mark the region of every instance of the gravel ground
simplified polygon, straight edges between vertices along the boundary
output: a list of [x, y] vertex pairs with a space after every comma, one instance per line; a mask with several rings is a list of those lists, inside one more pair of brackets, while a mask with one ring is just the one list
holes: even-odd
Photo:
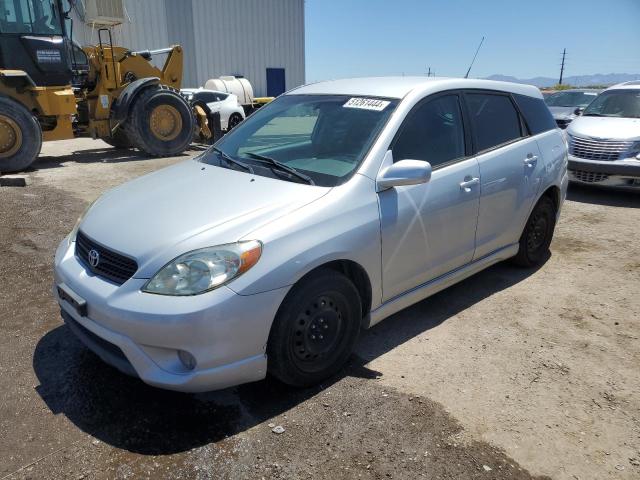
[[[53, 252], [87, 204], [111, 186], [186, 158], [146, 159], [88, 140], [46, 143], [36, 168], [17, 180], [0, 179], [0, 435], [0, 478], [329, 478], [530, 479], [640, 479], [640, 242], [640, 194], [571, 188], [547, 263], [534, 272], [500, 264], [400, 313], [362, 334], [349, 366], [338, 377], [315, 389], [292, 390], [271, 379], [220, 392], [192, 395], [160, 391], [117, 373], [84, 348], [62, 323], [51, 293]], [[280, 435], [271, 431], [280, 425], [285, 429]]]

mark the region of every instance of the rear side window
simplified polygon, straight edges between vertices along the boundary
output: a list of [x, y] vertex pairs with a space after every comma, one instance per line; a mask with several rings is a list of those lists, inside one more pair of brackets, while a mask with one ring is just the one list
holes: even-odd
[[206, 103], [209, 103], [218, 101], [216, 94], [208, 92], [199, 92], [194, 94], [194, 99], [197, 100], [202, 101]]
[[483, 94], [473, 93], [466, 95], [468, 107], [475, 133], [477, 151], [483, 151], [512, 141], [522, 136], [519, 115], [509, 96], [496, 94]]
[[556, 124], [551, 113], [548, 108], [543, 99], [534, 98], [529, 96], [516, 94], [514, 96], [517, 104], [524, 116], [532, 136], [547, 131], [552, 130], [556, 128]]
[[428, 161], [434, 167], [465, 156], [465, 141], [463, 123], [458, 95], [446, 95], [429, 101], [419, 106], [407, 117], [393, 148], [393, 155], [394, 161], [409, 159]]

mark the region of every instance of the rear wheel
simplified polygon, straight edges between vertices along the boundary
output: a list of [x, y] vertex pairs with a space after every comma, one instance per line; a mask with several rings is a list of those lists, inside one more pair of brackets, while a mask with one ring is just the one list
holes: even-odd
[[344, 364], [350, 355], [359, 333], [362, 315], [360, 298], [357, 290], [351, 281], [340, 273], [330, 270], [323, 270], [304, 279], [291, 290], [281, 305], [271, 330], [267, 347], [269, 372], [285, 383], [294, 386], [307, 386], [315, 384], [336, 373]]
[[159, 86], [144, 90], [135, 101], [130, 111], [125, 127], [125, 132], [133, 145], [148, 154], [156, 156], [167, 156], [174, 155], [184, 152], [191, 143], [195, 126], [195, 122], [191, 107], [187, 102], [177, 91], [165, 86]]
[[118, 149], [125, 149], [133, 147], [132, 143], [129, 139], [125, 131], [119, 128], [118, 128], [114, 134], [110, 137], [101, 138], [104, 142]]
[[9, 97], [0, 97], [0, 173], [20, 171], [25, 169], [35, 161], [39, 154], [42, 144], [42, 134], [41, 127], [36, 118], [22, 105]]
[[229, 118], [227, 127], [227, 131], [231, 130], [243, 121], [243, 117], [238, 113], [233, 113]]
[[553, 201], [547, 196], [543, 196], [535, 206], [529, 218], [519, 241], [519, 250], [517, 255], [512, 259], [515, 264], [526, 267], [530, 267], [538, 265], [542, 263], [548, 253], [555, 227], [556, 211]]

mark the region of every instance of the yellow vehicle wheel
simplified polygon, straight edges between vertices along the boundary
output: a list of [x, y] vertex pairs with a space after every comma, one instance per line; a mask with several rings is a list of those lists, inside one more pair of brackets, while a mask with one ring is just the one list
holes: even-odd
[[165, 104], [160, 104], [151, 111], [150, 122], [151, 131], [159, 140], [166, 141], [173, 140], [179, 135], [183, 128], [181, 115], [177, 109], [171, 105]]
[[124, 127], [125, 132], [132, 145], [150, 155], [159, 156], [167, 156], [180, 154], [188, 148], [192, 141], [195, 129], [195, 118], [191, 107], [184, 98], [175, 90], [162, 85], [158, 85], [143, 90], [134, 101], [130, 109]]
[[0, 96], [0, 173], [6, 173], [24, 170], [36, 159], [40, 151], [42, 143], [42, 133], [40, 125], [28, 109], [12, 98]]
[[22, 131], [15, 121], [5, 115], [0, 114], [0, 158], [8, 158], [15, 154], [19, 150], [22, 145]]

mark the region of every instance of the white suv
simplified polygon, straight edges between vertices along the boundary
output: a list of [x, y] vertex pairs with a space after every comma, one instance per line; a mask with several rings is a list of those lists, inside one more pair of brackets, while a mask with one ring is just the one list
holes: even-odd
[[567, 129], [569, 145], [569, 177], [571, 181], [611, 187], [640, 188], [640, 81], [633, 81], [613, 86], [601, 93]]

